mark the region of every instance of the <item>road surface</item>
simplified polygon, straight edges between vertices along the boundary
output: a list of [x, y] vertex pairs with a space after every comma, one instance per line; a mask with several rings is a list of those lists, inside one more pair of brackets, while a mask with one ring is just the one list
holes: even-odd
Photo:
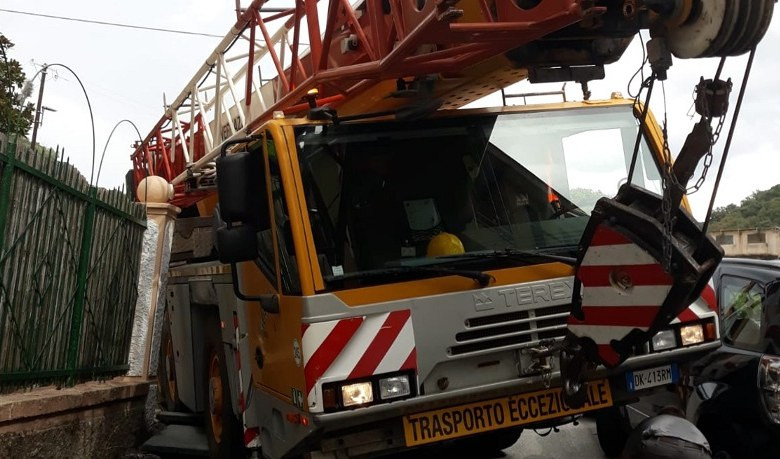
[[[546, 436], [542, 437], [533, 431], [524, 431], [520, 439], [516, 444], [500, 453], [489, 454], [482, 457], [473, 455], [465, 458], [462, 452], [450, 447], [420, 449], [410, 453], [399, 454], [389, 457], [396, 459], [460, 458], [468, 459], [537, 459], [560, 458], [604, 459], [597, 440], [595, 424], [592, 419], [581, 418], [578, 426], [568, 425], [560, 427], [558, 432], [551, 432]], [[125, 456], [125, 458], [162, 459], [194, 459], [198, 456], [170, 455], [134, 454]], [[546, 434], [547, 430], [538, 433]]]
[[[605, 458], [598, 444], [595, 422], [591, 419], [581, 418], [578, 426], [568, 425], [560, 427], [558, 432], [551, 432], [548, 436], [542, 437], [531, 431], [524, 431], [519, 441], [511, 449], [504, 450], [505, 458], [510, 459], [574, 458], [600, 459]], [[539, 431], [543, 435], [547, 431]]]

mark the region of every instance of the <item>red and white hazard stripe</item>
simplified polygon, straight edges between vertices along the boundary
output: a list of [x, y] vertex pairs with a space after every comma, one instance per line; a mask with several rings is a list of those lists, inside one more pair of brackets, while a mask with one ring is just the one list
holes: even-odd
[[306, 324], [302, 327], [302, 348], [308, 406], [311, 412], [321, 412], [323, 408], [321, 386], [325, 382], [362, 378], [374, 375], [416, 368], [416, 350], [410, 310], [403, 310], [371, 315], [318, 323]]
[[717, 306], [712, 280], [708, 284], [703, 290], [699, 298], [695, 301], [675, 319], [671, 323], [682, 323], [700, 320], [706, 318], [715, 318], [717, 321]]
[[244, 393], [244, 384], [242, 372], [242, 367], [240, 349], [240, 332], [239, 321], [237, 313], [233, 310], [233, 330], [234, 334], [233, 338], [235, 343], [234, 350], [235, 363], [238, 377], [238, 406], [244, 433], [244, 437], [245, 447], [253, 448], [259, 446], [259, 429], [249, 427], [246, 420], [246, 401]]
[[[647, 331], [656, 317], [673, 284], [673, 280], [654, 257], [622, 234], [601, 224], [596, 230], [578, 271], [578, 276], [583, 286], [582, 308], [585, 320], [580, 320], [573, 316], [569, 317], [568, 328], [575, 335], [592, 339], [598, 347], [598, 353], [604, 363], [615, 366], [621, 359], [610, 345], [611, 340], [620, 340], [634, 329]], [[614, 272], [627, 279], [630, 287], [623, 289], [615, 285]], [[689, 320], [686, 316], [680, 320]]]

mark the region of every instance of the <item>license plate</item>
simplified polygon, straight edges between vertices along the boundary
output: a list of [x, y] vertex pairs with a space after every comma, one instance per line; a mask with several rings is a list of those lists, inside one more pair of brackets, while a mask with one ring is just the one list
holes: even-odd
[[406, 445], [413, 446], [431, 443], [489, 431], [567, 416], [608, 407], [613, 405], [611, 390], [608, 381], [606, 379], [589, 382], [587, 387], [588, 399], [583, 407], [576, 409], [568, 407], [563, 400], [560, 388], [527, 393], [405, 416], [403, 419]]
[[627, 388], [629, 392], [633, 392], [639, 390], [668, 384], [675, 383], [679, 380], [679, 375], [676, 363], [668, 365], [626, 373]]

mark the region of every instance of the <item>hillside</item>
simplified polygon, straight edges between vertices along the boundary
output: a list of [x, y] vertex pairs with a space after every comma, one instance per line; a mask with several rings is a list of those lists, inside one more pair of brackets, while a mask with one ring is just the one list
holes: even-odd
[[780, 226], [780, 185], [776, 185], [768, 190], [755, 192], [738, 205], [733, 204], [713, 210], [711, 229], [718, 230]]

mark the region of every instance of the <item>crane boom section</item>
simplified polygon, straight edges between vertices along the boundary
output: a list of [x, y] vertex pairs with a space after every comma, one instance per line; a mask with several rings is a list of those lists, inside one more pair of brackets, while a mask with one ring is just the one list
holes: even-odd
[[319, 91], [318, 105], [336, 106], [342, 114], [392, 109], [413, 103], [421, 97], [439, 98], [447, 108], [455, 108], [525, 78], [528, 74], [505, 54], [560, 30], [602, 14], [607, 10], [579, 0], [551, 0], [527, 9], [514, 2], [490, 2], [483, 0], [412, 1], [406, 0], [351, 2], [344, 0], [331, 0], [324, 9], [324, 2], [298, 0], [294, 9], [268, 14], [263, 11], [269, 0], [254, 0], [172, 103], [132, 156], [136, 184], [147, 175], [159, 175], [176, 185], [175, 204], [186, 205], [203, 198], [203, 192], [186, 193], [185, 180], [213, 158], [222, 142], [247, 134], [278, 112], [296, 114], [309, 108], [303, 97], [313, 88]]

